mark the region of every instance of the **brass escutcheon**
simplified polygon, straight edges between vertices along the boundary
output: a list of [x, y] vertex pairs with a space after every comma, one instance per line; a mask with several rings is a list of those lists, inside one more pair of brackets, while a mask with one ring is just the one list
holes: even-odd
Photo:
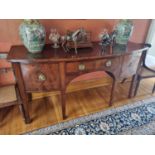
[[78, 66], [80, 71], [86, 70], [85, 69], [85, 65], [83, 64], [79, 64], [79, 66]]
[[112, 64], [112, 63], [109, 59], [106, 63], [106, 67], [110, 67]]
[[46, 80], [46, 76], [42, 73], [41, 72], [38, 76], [38, 80], [41, 81], [45, 81]]

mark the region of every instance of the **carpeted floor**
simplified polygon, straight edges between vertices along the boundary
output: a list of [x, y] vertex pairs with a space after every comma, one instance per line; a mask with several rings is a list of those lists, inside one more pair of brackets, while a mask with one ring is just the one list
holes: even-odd
[[122, 107], [112, 108], [108, 110], [104, 110], [100, 112], [86, 116], [82, 117], [66, 122], [40, 129], [27, 133], [25, 134], [32, 135], [123, 135], [121, 134], [135, 135], [142, 134], [140, 135], [149, 134], [155, 134], [155, 97], [152, 97], [152, 98], [144, 100], [123, 106]]

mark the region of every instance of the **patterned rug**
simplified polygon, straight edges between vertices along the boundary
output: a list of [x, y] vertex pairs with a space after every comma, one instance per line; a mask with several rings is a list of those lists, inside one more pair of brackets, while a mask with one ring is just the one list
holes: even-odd
[[127, 134], [131, 135], [135, 135], [142, 134], [140, 135], [149, 134], [155, 134], [155, 97], [154, 97], [147, 99], [130, 104], [132, 103], [130, 103], [124, 106], [120, 107], [114, 108], [86, 116], [75, 119], [67, 122], [61, 123], [51, 126], [33, 131], [34, 132], [26, 133], [29, 135], [118, 135]]

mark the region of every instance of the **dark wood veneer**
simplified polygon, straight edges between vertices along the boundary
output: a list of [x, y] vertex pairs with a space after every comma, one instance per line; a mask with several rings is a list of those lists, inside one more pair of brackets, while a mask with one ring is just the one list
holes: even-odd
[[[127, 46], [125, 47], [121, 45], [117, 45], [113, 47], [107, 47], [106, 51], [104, 52], [101, 51], [101, 48], [98, 43], [93, 43], [93, 48], [78, 49], [78, 54], [76, 54], [72, 51], [65, 53], [62, 48], [57, 49], [53, 49], [50, 45], [46, 45], [43, 51], [39, 54], [32, 54], [28, 52], [24, 46], [13, 46], [10, 51], [8, 58], [9, 61], [13, 63], [13, 67], [17, 78], [20, 91], [23, 100], [27, 115], [28, 115], [28, 107], [27, 109], [28, 100], [25, 94], [32, 92], [44, 92], [48, 91], [57, 90], [61, 91], [61, 101], [63, 118], [67, 117], [66, 116], [65, 109], [66, 102], [65, 104], [66, 98], [66, 89], [67, 85], [71, 80], [80, 75], [91, 72], [98, 71], [105, 71], [111, 75], [113, 79], [112, 91], [111, 94], [110, 105], [112, 104], [114, 93], [117, 86], [117, 82], [122, 79], [127, 78], [133, 76], [133, 84], [134, 82], [134, 78], [137, 73], [138, 65], [141, 59], [140, 59], [143, 51], [147, 50], [148, 47], [146, 47], [142, 44], [133, 43], [129, 42]], [[130, 92], [131, 94], [132, 89], [131, 87]]]

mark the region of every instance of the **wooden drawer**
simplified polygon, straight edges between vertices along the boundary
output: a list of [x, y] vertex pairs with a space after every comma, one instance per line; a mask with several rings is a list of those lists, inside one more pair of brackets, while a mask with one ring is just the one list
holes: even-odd
[[38, 92], [43, 91], [50, 91], [59, 89], [59, 79], [58, 64], [45, 64], [39, 63], [41, 64], [21, 64], [21, 68], [24, 80], [25, 84], [26, 83], [25, 87], [26, 91]]
[[110, 71], [114, 73], [115, 75], [115, 73], [119, 74], [120, 72], [121, 62], [120, 57], [117, 57], [113, 58], [106, 59], [94, 60], [88, 61], [82, 62], [84, 61], [78, 62], [70, 62], [66, 64], [66, 72], [69, 73], [85, 72], [98, 71], [96, 70]]
[[120, 65], [120, 61], [121, 63], [120, 58], [121, 57], [118, 57], [114, 58], [105, 59], [97, 60], [96, 63], [96, 69], [101, 70], [111, 71], [114, 72], [118, 70]]
[[66, 65], [66, 72], [69, 73], [85, 72], [93, 71], [95, 68], [96, 62], [94, 61], [82, 61], [78, 62], [68, 62]]

